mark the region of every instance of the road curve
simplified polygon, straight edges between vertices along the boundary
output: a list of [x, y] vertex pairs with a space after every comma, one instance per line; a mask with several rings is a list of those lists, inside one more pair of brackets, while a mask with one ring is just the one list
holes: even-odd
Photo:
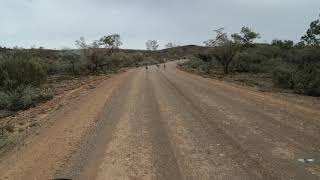
[[[222, 179], [241, 179], [245, 180], [274, 179], [311, 179], [320, 179], [320, 110], [280, 99], [242, 87], [190, 74], [176, 69], [176, 62], [168, 63], [166, 69], [154, 67], [150, 67], [147, 71], [143, 68], [133, 69], [107, 80], [98, 87], [82, 97], [76, 100], [49, 117], [52, 123], [50, 126], [42, 128], [38, 135], [33, 136], [27, 139], [25, 145], [16, 149], [1, 159], [0, 168], [0, 179], [37, 179], [60, 178], [85, 179], [134, 179], [168, 179], [172, 180], [187, 179], [203, 180]], [[313, 158], [313, 162], [300, 162], [305, 158]]]

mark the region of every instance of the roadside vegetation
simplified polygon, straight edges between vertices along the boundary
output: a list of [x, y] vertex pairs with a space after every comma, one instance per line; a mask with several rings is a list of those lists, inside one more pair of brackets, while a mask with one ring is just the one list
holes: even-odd
[[25, 110], [35, 106], [40, 103], [50, 100], [55, 94], [50, 86], [52, 82], [59, 84], [61, 81], [71, 79], [78, 79], [82, 77], [101, 75], [115, 73], [125, 68], [156, 64], [171, 60], [178, 59], [184, 56], [193, 57], [196, 53], [201, 52], [201, 48], [194, 46], [189, 46], [178, 48], [172, 43], [168, 43], [167, 49], [161, 50], [156, 50], [160, 47], [156, 40], [150, 40], [146, 42], [146, 50], [134, 50], [120, 49], [122, 42], [119, 34], [112, 34], [100, 38], [91, 42], [87, 42], [85, 38], [81, 37], [75, 41], [76, 49], [49, 50], [42, 47], [37, 48], [33, 47], [29, 49], [25, 49], [17, 47], [11, 48], [0, 47], [0, 118], [13, 114], [20, 110]]
[[220, 78], [226, 78], [230, 77], [254, 86], [271, 86], [277, 88], [290, 90], [297, 93], [320, 97], [320, 24], [319, 19], [312, 22], [309, 28], [298, 43], [288, 40], [273, 40], [271, 44], [260, 44], [254, 41], [262, 36], [248, 27], [243, 27], [240, 32], [229, 35], [225, 33], [223, 28], [215, 30], [216, 38], [205, 41], [205, 47], [192, 45], [186, 46], [178, 46], [172, 42], [168, 42], [163, 50], [158, 50], [160, 46], [156, 40], [147, 40], [146, 45], [146, 50], [132, 50], [120, 49], [122, 42], [119, 34], [112, 34], [88, 43], [83, 36], [75, 42], [78, 49], [49, 50], [42, 47], [29, 49], [15, 48], [0, 48], [0, 112], [24, 110], [50, 99], [55, 95], [43, 87], [53, 77], [60, 79], [114, 73], [124, 68], [156, 64], [177, 59], [190, 59], [184, 63], [179, 65], [182, 69]]
[[199, 53], [188, 61], [179, 65], [183, 69], [210, 76], [214, 76], [223, 79], [234, 79], [253, 86], [259, 86], [263, 88], [275, 88], [286, 89], [293, 92], [312, 96], [320, 96], [320, 23], [319, 19], [312, 22], [305, 35], [301, 37], [301, 42], [295, 43], [290, 40], [273, 40], [271, 44], [264, 44], [254, 43], [255, 40], [260, 37], [259, 33], [254, 32], [248, 27], [243, 27], [240, 32], [228, 36], [223, 30], [223, 28], [216, 30], [216, 37], [204, 42], [208, 49], [205, 53]]

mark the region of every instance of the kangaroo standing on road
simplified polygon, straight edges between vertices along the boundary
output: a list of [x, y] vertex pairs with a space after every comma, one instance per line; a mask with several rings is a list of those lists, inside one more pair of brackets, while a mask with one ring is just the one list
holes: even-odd
[[166, 65], [165, 62], [163, 66], [164, 70], [166, 69]]

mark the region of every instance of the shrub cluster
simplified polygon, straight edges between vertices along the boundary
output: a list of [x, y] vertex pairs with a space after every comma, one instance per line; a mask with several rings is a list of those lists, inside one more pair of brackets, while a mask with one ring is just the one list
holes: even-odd
[[30, 86], [24, 86], [22, 85], [15, 89], [10, 91], [0, 91], [0, 109], [5, 109], [14, 111], [19, 110], [26, 109], [32, 107], [41, 102], [43, 102], [48, 100], [52, 98], [52, 95], [43, 94], [38, 92], [33, 88]]
[[46, 72], [45, 67], [39, 63], [39, 61], [35, 59], [23, 59], [19, 57], [15, 57], [17, 58], [10, 58], [3, 60], [0, 61], [0, 85], [2, 89], [8, 90], [12, 90], [17, 88], [22, 85], [32, 85], [36, 86], [46, 79]]
[[[230, 65], [231, 72], [246, 73], [264, 73], [269, 74], [272, 78], [274, 85], [282, 88], [291, 89], [298, 93], [314, 96], [320, 96], [320, 47], [316, 46], [307, 46], [303, 47], [297, 46], [292, 46], [291, 42], [283, 41], [287, 43], [274, 42], [274, 45], [261, 45], [257, 44], [254, 46], [243, 50], [234, 57], [234, 61]], [[183, 68], [192, 69], [206, 73], [210, 73], [213, 69], [222, 70], [223, 67], [213, 58], [213, 60], [206, 61], [204, 55], [202, 55], [190, 60], [183, 64], [182, 63]]]
[[41, 94], [34, 89], [34, 87], [39, 86], [46, 78], [46, 68], [38, 62], [40, 61], [33, 58], [27, 59], [23, 59], [18, 56], [0, 60], [0, 109], [15, 110], [25, 109], [31, 107], [40, 102], [52, 97], [50, 96]]
[[287, 52], [283, 61], [284, 61], [285, 65], [280, 66], [274, 70], [273, 75], [273, 80], [276, 85], [286, 88], [294, 89], [296, 92], [304, 94], [316, 96], [320, 96], [320, 48], [316, 47], [307, 47], [302, 49], [297, 49]]

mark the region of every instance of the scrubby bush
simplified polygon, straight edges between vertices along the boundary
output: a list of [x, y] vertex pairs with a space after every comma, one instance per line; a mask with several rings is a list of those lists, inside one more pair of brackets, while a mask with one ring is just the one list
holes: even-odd
[[110, 66], [113, 68], [118, 68], [127, 67], [131, 66], [131, 63], [126, 54], [122, 52], [117, 52], [111, 55]]
[[48, 100], [52, 98], [52, 95], [48, 95], [42, 94], [38, 92], [33, 88], [30, 86], [24, 86], [22, 85], [11, 91], [0, 91], [0, 109], [5, 109], [14, 111], [24, 109], [26, 109], [30, 107], [33, 107], [40, 102], [42, 102]]
[[250, 50], [254, 51], [258, 51], [256, 52], [263, 56], [267, 58], [268, 59], [283, 57], [284, 51], [285, 50], [283, 50], [278, 46], [273, 46], [262, 44], [260, 45], [256, 45], [256, 47], [254, 48], [249, 49], [250, 52]]
[[273, 72], [272, 77], [274, 84], [278, 86], [283, 88], [292, 89], [294, 86], [294, 71], [293, 69], [288, 67], [284, 65], [282, 65], [280, 66], [275, 68]]
[[58, 66], [62, 66], [61, 72], [62, 71], [67, 73], [76, 74], [80, 74], [81, 64], [81, 58], [80, 54], [77, 53], [71, 50], [65, 50], [60, 53], [60, 57], [61, 61]]
[[281, 66], [280, 68], [276, 68], [273, 73], [273, 80], [276, 85], [286, 88], [294, 89], [296, 92], [309, 95], [318, 96], [320, 95], [320, 49], [313, 47], [309, 47], [302, 49], [297, 49], [287, 52], [285, 56], [286, 58], [284, 62], [286, 66]]
[[237, 55], [239, 56], [236, 56], [235, 60], [232, 65], [235, 71], [240, 72], [247, 72], [258, 73], [266, 71], [262, 64], [265, 64], [266, 60], [267, 61], [269, 60], [264, 56], [260, 54], [256, 51], [247, 51], [249, 52], [244, 52]]
[[2, 89], [9, 90], [13, 90], [17, 88], [22, 85], [38, 85], [43, 81], [46, 79], [46, 71], [44, 67], [40, 64], [38, 60], [34, 59], [9, 58], [4, 60], [0, 61], [0, 85]]
[[197, 58], [191, 58], [191, 59], [185, 62], [180, 64], [180, 68], [181, 67], [185, 69], [191, 69], [195, 70], [209, 74], [213, 68], [218, 66], [217, 62], [213, 61], [206, 62]]
[[40, 60], [33, 58], [25, 59], [19, 56], [6, 57], [8, 58], [0, 60], [0, 109], [15, 110], [25, 109], [33, 106], [38, 103], [52, 97], [50, 96], [44, 95], [36, 91], [33, 87], [37, 86], [46, 79], [46, 68], [40, 62]]
[[305, 94], [310, 95], [316, 96], [320, 96], [320, 66], [318, 65], [310, 64], [306, 64], [302, 66], [298, 66], [298, 67], [294, 75], [294, 88], [296, 92]]
[[138, 53], [134, 53], [130, 54], [128, 58], [131, 59], [132, 59], [134, 66], [138, 66], [143, 63], [140, 62], [144, 61], [145, 58], [143, 54], [139, 52]]
[[271, 44], [274, 46], [277, 46], [281, 48], [282, 49], [289, 49], [293, 47], [294, 46], [294, 42], [290, 40], [280, 40], [276, 39], [274, 40], [273, 40]]

